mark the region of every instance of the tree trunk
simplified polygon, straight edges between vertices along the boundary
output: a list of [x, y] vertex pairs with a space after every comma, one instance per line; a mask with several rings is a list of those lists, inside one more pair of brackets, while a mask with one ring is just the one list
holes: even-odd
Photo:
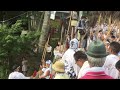
[[37, 26], [37, 31], [41, 31], [41, 29], [43, 21], [44, 16], [44, 12], [43, 12], [40, 17], [40, 19]]
[[39, 39], [39, 45], [38, 43], [39, 47], [39, 53], [42, 53], [44, 49], [46, 41], [48, 37], [49, 29], [49, 25], [50, 15], [50, 11], [45, 11], [43, 25], [42, 26], [41, 35]]

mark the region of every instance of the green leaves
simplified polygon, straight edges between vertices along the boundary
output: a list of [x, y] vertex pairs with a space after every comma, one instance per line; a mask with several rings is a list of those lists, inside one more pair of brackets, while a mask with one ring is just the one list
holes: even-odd
[[23, 57], [21, 56], [27, 54], [25, 53], [30, 54], [34, 52], [30, 50], [33, 48], [32, 43], [40, 34], [36, 34], [36, 32], [35, 31], [31, 31], [29, 32], [25, 35], [21, 35], [22, 30], [23, 32], [23, 26], [22, 28], [23, 22], [22, 20], [17, 20], [15, 24], [14, 24], [10, 27], [9, 27], [6, 25], [0, 26], [0, 62], [2, 65], [5, 64], [2, 68], [1, 66], [0, 69], [0, 70], [2, 74], [0, 74], [0, 78], [4, 76], [5, 74], [4, 70], [5, 71], [8, 70], [9, 72], [10, 68], [9, 67], [5, 69], [5, 67], [4, 66], [8, 66], [7, 62], [8, 64], [8, 62], [12, 64], [9, 65], [13, 65], [15, 63], [21, 62], [16, 59], [19, 57]]
[[54, 28], [59, 28], [61, 23], [59, 22], [61, 21], [55, 20], [51, 20], [50, 23], [51, 27]]

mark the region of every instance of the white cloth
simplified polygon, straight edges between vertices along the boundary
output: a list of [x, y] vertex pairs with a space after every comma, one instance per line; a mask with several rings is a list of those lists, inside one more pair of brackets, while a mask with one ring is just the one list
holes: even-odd
[[46, 68], [42, 68], [42, 71], [45, 72]]
[[22, 63], [22, 65], [26, 65], [28, 61], [27, 60], [23, 60]]
[[91, 37], [88, 37], [87, 42], [87, 50], [89, 45], [92, 41], [90, 38]]
[[[68, 49], [64, 54], [62, 58], [62, 61], [65, 63], [66, 60], [68, 63], [68, 67], [74, 66], [73, 67], [76, 74], [76, 76], [77, 76], [80, 69], [77, 65], [78, 64], [75, 64], [74, 56], [73, 56], [75, 52], [73, 49]], [[66, 70], [65, 69], [65, 71], [66, 71]]]
[[[50, 71], [50, 68], [46, 68], [43, 74], [44, 75], [46, 75], [47, 71]], [[49, 76], [44, 77], [47, 79], [51, 78], [50, 77], [50, 74]]]
[[22, 71], [27, 71], [27, 65], [23, 65], [22, 67]]
[[50, 19], [54, 20], [55, 19], [56, 11], [51, 11]]
[[78, 79], [85, 75], [90, 68], [88, 61], [85, 61], [82, 67], [81, 67], [78, 75]]
[[86, 72], [100, 72], [104, 71], [104, 68], [102, 67], [93, 67], [89, 68], [90, 69]]
[[93, 35], [93, 41], [96, 41], [97, 38], [95, 32]]
[[[74, 71], [76, 75], [77, 76], [80, 69], [78, 65], [77, 67], [77, 64], [75, 64], [74, 56], [73, 56], [75, 52], [76, 49], [77, 51], [78, 47], [78, 43], [79, 43], [77, 39], [75, 38], [71, 40], [70, 43], [70, 48], [63, 54], [62, 61], [64, 62], [65, 66], [65, 71], [66, 73], [70, 72], [72, 75], [73, 77], [74, 75]], [[74, 70], [73, 71], [73, 69], [74, 69]], [[71, 75], [70, 74], [70, 76], [71, 76]]]
[[14, 71], [16, 72], [13, 72], [9, 75], [8, 79], [30, 79], [30, 77], [27, 77], [22, 74], [23, 73], [18, 72]]
[[51, 60], [47, 60], [46, 63], [47, 64], [51, 64]]
[[54, 50], [53, 52], [56, 59], [57, 56], [62, 57], [63, 54], [58, 51], [60, 50]]
[[76, 50], [78, 47], [79, 41], [75, 38], [71, 40], [70, 43], [70, 48], [74, 50]]
[[104, 34], [108, 29], [108, 26], [104, 26], [103, 29]]
[[119, 50], [118, 56], [120, 56], [120, 52]]
[[104, 64], [103, 67], [105, 69], [105, 73], [110, 76], [116, 79], [118, 78], [119, 74], [119, 72], [115, 67], [116, 62], [119, 60], [119, 57], [115, 55], [111, 54], [107, 56]]

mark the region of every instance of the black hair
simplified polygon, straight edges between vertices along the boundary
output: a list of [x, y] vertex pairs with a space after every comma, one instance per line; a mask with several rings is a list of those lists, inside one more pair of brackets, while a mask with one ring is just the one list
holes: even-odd
[[87, 55], [82, 51], [77, 51], [76, 53], [75, 51], [74, 57], [75, 61], [78, 61], [78, 59], [84, 59], [82, 60], [87, 61]]
[[95, 33], [95, 30], [93, 30], [93, 33]]
[[120, 69], [120, 60], [118, 61], [117, 61], [115, 65], [116, 69]]
[[115, 39], [115, 36], [111, 35], [113, 36], [110, 37]]
[[108, 39], [107, 40], [110, 44], [110, 40]]
[[99, 30], [99, 32], [102, 32], [102, 30]]
[[120, 44], [117, 42], [111, 42], [110, 45], [110, 47], [114, 53], [118, 53], [120, 50]]
[[12, 68], [13, 71], [15, 71], [20, 65], [15, 64]]

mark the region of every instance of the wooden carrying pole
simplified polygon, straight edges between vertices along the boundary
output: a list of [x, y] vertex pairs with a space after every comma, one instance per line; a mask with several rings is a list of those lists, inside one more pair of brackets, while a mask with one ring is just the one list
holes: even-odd
[[67, 36], [70, 30], [71, 23], [72, 17], [72, 10], [70, 13], [70, 18], [68, 27]]

